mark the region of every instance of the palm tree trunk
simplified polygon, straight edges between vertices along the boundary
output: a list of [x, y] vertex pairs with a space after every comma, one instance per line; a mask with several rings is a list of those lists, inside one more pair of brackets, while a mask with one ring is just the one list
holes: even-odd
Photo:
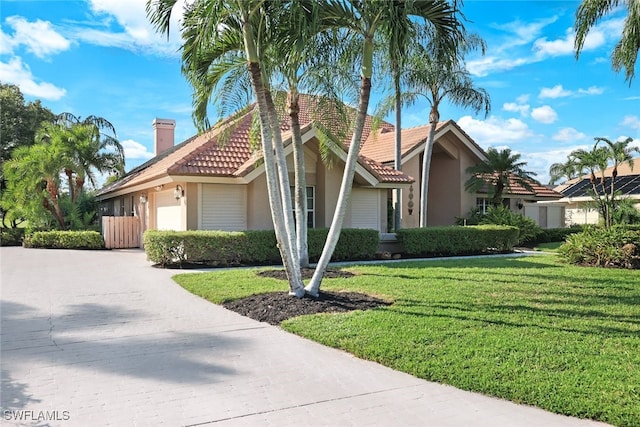
[[420, 198], [420, 219], [419, 226], [422, 228], [427, 226], [428, 222], [427, 214], [428, 212], [428, 194], [429, 182], [430, 168], [436, 129], [439, 119], [439, 113], [437, 104], [434, 101], [430, 114], [430, 128], [428, 137], [425, 143], [423, 158], [421, 183]]
[[[270, 124], [269, 111], [259, 63], [257, 57], [255, 45], [252, 38], [252, 29], [247, 16], [244, 16], [243, 35], [252, 85], [256, 96], [260, 116], [262, 144], [269, 202], [276, 236], [284, 267], [288, 277], [290, 293], [298, 297], [305, 296], [299, 268], [293, 261], [291, 249], [283, 221], [284, 215], [280, 190], [278, 184], [272, 140], [273, 129]], [[279, 132], [279, 128], [275, 130]]]
[[309, 283], [305, 288], [310, 295], [317, 297], [319, 294], [320, 285], [325, 271], [337, 244], [348, 205], [354, 177], [356, 165], [360, 149], [361, 141], [369, 103], [371, 88], [371, 77], [363, 76], [361, 82], [358, 110], [354, 131], [349, 148], [337, 203], [333, 218], [322, 253], [315, 270], [313, 277]]
[[[394, 74], [395, 100], [395, 119], [396, 123], [395, 134], [395, 151], [394, 168], [400, 172], [402, 168], [401, 148], [402, 140], [401, 107], [402, 103], [401, 97], [400, 78], [396, 63]], [[402, 210], [402, 188], [395, 188], [394, 219], [394, 223], [393, 221], [395, 232], [401, 228]]]
[[291, 118], [293, 153], [295, 176], [294, 190], [295, 194], [295, 214], [297, 245], [300, 267], [305, 268], [309, 266], [308, 243], [307, 205], [306, 182], [305, 169], [304, 150], [301, 133], [299, 117], [299, 96], [298, 92], [294, 90], [290, 90], [289, 97], [289, 114]]
[[57, 185], [51, 180], [47, 180], [46, 190], [49, 195], [50, 200], [44, 199], [43, 206], [50, 211], [59, 224], [61, 230], [65, 230], [66, 228], [64, 217], [62, 210], [58, 202], [58, 198], [59, 190]]

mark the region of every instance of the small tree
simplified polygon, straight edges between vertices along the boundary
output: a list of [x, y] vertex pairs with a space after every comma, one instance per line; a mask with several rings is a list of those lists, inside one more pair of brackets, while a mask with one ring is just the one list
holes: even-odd
[[471, 167], [467, 168], [467, 173], [472, 175], [465, 183], [466, 190], [472, 192], [477, 192], [486, 188], [488, 194], [492, 201], [493, 206], [497, 207], [502, 205], [504, 192], [510, 190], [512, 183], [520, 185], [529, 191], [533, 191], [530, 182], [537, 182], [533, 177], [536, 173], [524, 170], [524, 168], [528, 163], [520, 161], [521, 155], [513, 153], [507, 148], [499, 151], [494, 148], [489, 148], [487, 152], [487, 160]]

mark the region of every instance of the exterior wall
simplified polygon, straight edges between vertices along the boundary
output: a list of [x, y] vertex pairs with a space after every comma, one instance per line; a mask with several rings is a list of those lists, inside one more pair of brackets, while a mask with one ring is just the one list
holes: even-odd
[[[471, 208], [475, 207], [475, 195], [467, 192], [464, 188], [464, 184], [467, 178], [466, 169], [478, 162], [476, 158], [452, 132], [440, 137], [436, 143], [432, 157], [430, 172], [428, 195], [428, 207], [427, 222], [429, 226], [443, 226], [454, 225], [457, 217], [462, 217], [467, 215]], [[422, 158], [423, 153], [415, 155], [404, 162], [401, 170], [417, 180], [412, 184], [413, 190], [413, 212], [409, 214], [409, 190], [403, 190], [402, 201], [402, 228], [415, 228], [419, 226], [419, 217]]]
[[580, 203], [575, 203], [567, 206], [565, 210], [565, 222], [568, 227], [574, 224], [598, 224], [600, 218], [599, 214], [596, 209], [589, 209], [584, 207], [584, 204]]
[[545, 229], [552, 228], [561, 228], [565, 227], [565, 206], [544, 205], [533, 203], [526, 203], [522, 212], [525, 216], [534, 220], [540, 227]]

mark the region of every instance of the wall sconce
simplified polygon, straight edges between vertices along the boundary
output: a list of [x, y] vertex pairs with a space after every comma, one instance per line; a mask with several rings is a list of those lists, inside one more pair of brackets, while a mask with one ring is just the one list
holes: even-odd
[[524, 205], [522, 199], [519, 199], [516, 204], [518, 209], [520, 210], [522, 209]]
[[144, 193], [140, 195], [139, 198], [140, 203], [143, 204], [147, 203], [147, 195]]
[[184, 190], [182, 186], [181, 185], [177, 185], [174, 191], [174, 197], [177, 201], [178, 200], [183, 197], [184, 197]]

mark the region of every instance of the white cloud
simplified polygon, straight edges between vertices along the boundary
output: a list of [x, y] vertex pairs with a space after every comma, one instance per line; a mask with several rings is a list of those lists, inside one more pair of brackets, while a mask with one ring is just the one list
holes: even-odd
[[81, 41], [101, 46], [111, 46], [125, 49], [136, 52], [148, 53], [171, 56], [175, 56], [181, 43], [180, 38], [179, 24], [184, 6], [185, 0], [179, 0], [173, 9], [170, 26], [169, 41], [166, 36], [157, 33], [146, 17], [146, 0], [90, 0], [90, 6], [92, 11], [96, 16], [103, 17], [100, 28], [92, 28], [84, 26], [78, 26], [69, 29], [73, 36]]
[[556, 141], [567, 142], [571, 142], [586, 139], [587, 135], [573, 128], [569, 127], [567, 128], [563, 128], [559, 130], [556, 134], [552, 136], [552, 139]]
[[40, 98], [50, 100], [58, 100], [66, 94], [66, 90], [47, 82], [42, 82], [38, 83], [27, 65], [23, 63], [19, 57], [12, 57], [8, 63], [0, 62], [0, 81], [17, 85], [23, 93], [29, 95]]
[[524, 139], [534, 135], [532, 131], [528, 128], [527, 124], [518, 119], [511, 118], [505, 120], [499, 117], [493, 116], [486, 120], [477, 120], [468, 115], [460, 118], [457, 122], [476, 142], [485, 147], [490, 146], [494, 146], [501, 143], [511, 143], [520, 142]]
[[627, 117], [626, 115], [621, 123], [622, 126], [626, 126], [631, 128], [634, 129], [640, 129], [640, 118], [637, 116], [627, 115]]
[[531, 117], [535, 120], [542, 123], [548, 124], [552, 123], [556, 121], [558, 117], [557, 113], [549, 105], [546, 105], [533, 109], [531, 113]]
[[546, 183], [550, 181], [549, 169], [551, 164], [566, 161], [570, 153], [577, 149], [590, 149], [591, 147], [584, 145], [575, 145], [577, 146], [567, 147], [560, 150], [551, 150], [539, 152], [533, 152], [527, 153], [525, 157], [527, 162], [527, 169], [536, 172], [537, 174], [536, 178], [542, 183]]
[[6, 24], [14, 30], [13, 35], [3, 33], [1, 39], [4, 45], [3, 53], [12, 53], [15, 48], [21, 46], [25, 46], [27, 50], [35, 55], [39, 58], [46, 58], [52, 55], [69, 49], [71, 42], [55, 30], [50, 22], [39, 20], [32, 22], [28, 22], [25, 18], [18, 16], [11, 16], [5, 19]]
[[557, 98], [571, 96], [572, 92], [564, 89], [562, 85], [557, 85], [551, 88], [542, 88], [538, 97], [542, 99], [545, 98], [553, 98], [553, 99]]
[[467, 69], [470, 74], [480, 77], [486, 76], [492, 72], [497, 71], [507, 71], [522, 65], [532, 62], [532, 61], [526, 58], [518, 58], [514, 59], [506, 58], [501, 59], [495, 56], [489, 56], [474, 60], [467, 61]]
[[516, 98], [516, 102], [520, 104], [524, 104], [528, 102], [530, 97], [530, 95], [528, 94], [525, 94], [521, 95]]
[[133, 159], [140, 159], [147, 160], [153, 157], [155, 153], [148, 151], [146, 147], [140, 143], [130, 139], [121, 142], [122, 147], [123, 146], [125, 154], [125, 158], [128, 160]]
[[516, 103], [510, 102], [512, 103], [504, 103], [503, 106], [503, 110], [513, 112], [519, 112], [522, 116], [526, 116], [528, 115], [530, 106], [527, 104], [522, 104]]
[[[540, 57], [553, 56], [570, 55], [574, 53], [575, 38], [575, 34], [572, 28], [568, 28], [563, 38], [548, 41], [546, 37], [538, 39], [534, 42], [532, 49]], [[591, 30], [585, 39], [582, 51], [587, 51], [596, 49], [605, 44], [606, 40], [606, 37], [601, 27], [596, 27]]]
[[580, 94], [589, 95], [599, 95], [603, 93], [604, 93], [604, 88], [599, 87], [595, 86], [590, 86], [589, 88], [585, 89], [580, 88], [577, 92]]

